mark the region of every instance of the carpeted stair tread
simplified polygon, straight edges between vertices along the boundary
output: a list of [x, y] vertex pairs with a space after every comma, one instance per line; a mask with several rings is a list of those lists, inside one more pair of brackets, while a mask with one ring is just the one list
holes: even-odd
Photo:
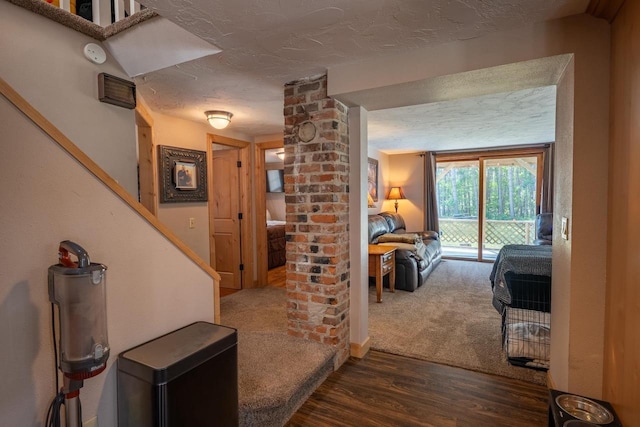
[[281, 333], [267, 332], [240, 332], [238, 344], [239, 352], [239, 402], [241, 425], [252, 426], [282, 426], [333, 370], [335, 350], [329, 346], [304, 340]]
[[276, 405], [285, 403], [290, 397], [304, 382], [305, 378], [314, 376], [328, 365], [332, 368], [334, 349], [323, 344], [306, 341], [281, 333], [249, 332], [239, 332], [239, 380], [240, 400], [243, 405]]
[[223, 324], [244, 331], [280, 332], [286, 334], [288, 326], [286, 306], [287, 302], [286, 290], [281, 288], [266, 287], [246, 289], [221, 299], [221, 319]]
[[241, 426], [282, 426], [308, 398], [333, 370], [334, 349], [322, 344], [307, 341], [278, 332], [248, 332], [238, 331], [238, 397]]
[[267, 288], [246, 290], [224, 297], [221, 301], [221, 323], [238, 329], [238, 381], [240, 426], [248, 426], [275, 427], [284, 425], [287, 421], [334, 369], [335, 348], [323, 344], [287, 335], [286, 294], [284, 289]]

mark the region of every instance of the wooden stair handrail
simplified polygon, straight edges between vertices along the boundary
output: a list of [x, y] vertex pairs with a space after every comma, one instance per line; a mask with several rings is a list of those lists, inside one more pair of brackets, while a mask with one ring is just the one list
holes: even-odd
[[37, 126], [48, 135], [62, 148], [79, 162], [91, 173], [134, 210], [167, 239], [213, 279], [214, 283], [214, 312], [215, 322], [219, 323], [220, 319], [219, 305], [220, 301], [220, 293], [219, 289], [220, 275], [207, 263], [203, 260], [188, 246], [183, 242], [167, 227], [163, 224], [135, 199], [118, 183], [68, 138], [10, 86], [5, 80], [0, 77], [0, 93]]

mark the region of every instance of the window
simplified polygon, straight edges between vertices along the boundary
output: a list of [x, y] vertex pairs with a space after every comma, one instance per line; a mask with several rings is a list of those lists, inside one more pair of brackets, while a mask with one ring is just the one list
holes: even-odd
[[266, 188], [267, 192], [275, 193], [278, 192], [284, 192], [284, 171], [281, 169], [275, 169], [271, 170], [266, 170]]
[[540, 196], [542, 149], [523, 151], [519, 150], [457, 155], [441, 155], [437, 157], [436, 181], [439, 219], [443, 252], [445, 256], [483, 260], [495, 259], [500, 249], [507, 244], [531, 244], [534, 238], [534, 228], [535, 216], [539, 212]]

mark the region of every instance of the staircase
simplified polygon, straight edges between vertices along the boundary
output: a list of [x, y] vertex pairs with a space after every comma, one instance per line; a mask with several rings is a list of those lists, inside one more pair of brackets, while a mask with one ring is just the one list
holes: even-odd
[[[9, 2], [55, 21], [72, 29], [95, 39], [99, 41], [103, 41], [107, 38], [125, 30], [137, 24], [159, 15], [149, 9], [143, 9], [138, 5], [133, 8], [134, 13], [130, 14], [123, 8], [116, 12], [112, 21], [110, 1], [105, 0], [101, 1], [93, 0], [103, 13], [93, 13], [93, 20], [89, 20], [71, 12], [68, 0], [63, 0], [60, 8], [45, 0], [8, 0]], [[104, 7], [108, 7], [105, 11]]]
[[[239, 328], [238, 359], [240, 426], [283, 426], [287, 421], [334, 369], [335, 348], [327, 345], [290, 336], [286, 332], [285, 290], [274, 288], [277, 318], [273, 321], [266, 320], [253, 308], [248, 309], [249, 315], [235, 309], [245, 321], [251, 318], [260, 325], [274, 325], [268, 330], [253, 327]], [[163, 284], [159, 289], [180, 285], [182, 295], [194, 289], [198, 306], [206, 306], [212, 293], [218, 298], [219, 275], [144, 208], [123, 188], [4, 81], [0, 78], [0, 94], [30, 120], [32, 125], [42, 131], [43, 141], [48, 146], [53, 139], [71, 158], [63, 157], [68, 162], [75, 160], [104, 185], [99, 190], [113, 193], [124, 202], [122, 206], [118, 203], [110, 206], [111, 198], [105, 193], [90, 204], [106, 203], [100, 210], [118, 218], [116, 208], [135, 218], [140, 217], [159, 232], [211, 278], [214, 290], [208, 292], [209, 285], [199, 283], [183, 283], [176, 280], [169, 284]], [[167, 301], [157, 307], [152, 304], [135, 305], [136, 309], [126, 310], [126, 316], [135, 318], [134, 324], [144, 319], [159, 319], [168, 324], [163, 330], [170, 330], [193, 321], [188, 315], [199, 315], [197, 311], [178, 310], [171, 316], [177, 319], [168, 322], [164, 307], [171, 304]], [[145, 336], [134, 335], [126, 324], [115, 327], [109, 333], [119, 345], [113, 347], [114, 353], [158, 335], [161, 331], [145, 331]], [[59, 203], [72, 209], [85, 197], [75, 185], [73, 191], [61, 191], [69, 200], [56, 195]], [[68, 222], [77, 233], [90, 226], [93, 233], [81, 233], [87, 236], [99, 234], [93, 222], [98, 215]], [[126, 233], [127, 227], [106, 226], [104, 219], [98, 228], [103, 234]], [[104, 385], [104, 376], [101, 382], [95, 381], [89, 386], [102, 389], [105, 395], [115, 396], [114, 383]], [[125, 303], [126, 286], [116, 286], [116, 305]], [[119, 252], [108, 246], [104, 246], [104, 237], [99, 241], [88, 240], [108, 253]], [[183, 278], [189, 275], [193, 268], [176, 271], [164, 271], [163, 276], [178, 274]], [[116, 272], [123, 269], [122, 261], [114, 260], [108, 263]], [[60, 226], [52, 226], [50, 221], [38, 220], [27, 224], [48, 224], [47, 228], [59, 230]], [[226, 307], [214, 310], [216, 317], [234, 311]], [[263, 294], [248, 299], [265, 307]], [[165, 269], [181, 260], [173, 258], [162, 263]], [[136, 287], [155, 287], [157, 282], [137, 283]], [[138, 224], [134, 229], [139, 233], [148, 233], [148, 228]], [[21, 194], [32, 194], [33, 190], [25, 191], [17, 190], [17, 198], [22, 201]], [[233, 319], [224, 318], [221, 323], [235, 327]], [[87, 408], [94, 411], [98, 403], [88, 400]], [[39, 152], [47, 164], [54, 157]], [[154, 312], [147, 316], [144, 310], [160, 309], [162, 314]], [[236, 293], [259, 292], [263, 289], [250, 289]], [[114, 408], [106, 411], [111, 416], [116, 413]], [[62, 172], [56, 169], [54, 176], [63, 176]], [[10, 158], [12, 164], [18, 164], [17, 159]], [[160, 268], [151, 264], [144, 265], [149, 268]], [[34, 156], [30, 156], [30, 164], [34, 165]], [[156, 295], [150, 289], [145, 295]], [[126, 238], [121, 236], [117, 245]], [[83, 178], [82, 183], [91, 181]], [[59, 164], [53, 161], [51, 167]], [[147, 277], [154, 276], [148, 271]], [[66, 165], [62, 169], [72, 169]], [[206, 312], [214, 311], [207, 307]], [[12, 202], [14, 208], [19, 204]]]
[[282, 427], [324, 380], [333, 372], [335, 351], [332, 347], [290, 336], [285, 333], [267, 332], [247, 332], [239, 331], [238, 355], [239, 399], [240, 426]]
[[[146, 14], [151, 12], [139, 3], [133, 0], [114, 0], [113, 2], [110, 0], [9, 0], [9, 1], [32, 11], [48, 17], [67, 26], [67, 22], [75, 22], [74, 29], [78, 26], [93, 24], [98, 27], [106, 28], [115, 23], [120, 22], [142, 12]], [[69, 16], [76, 17], [70, 19]]]
[[238, 332], [238, 358], [240, 426], [265, 426], [274, 427], [283, 426], [297, 410], [334, 369], [335, 348], [318, 342], [301, 339], [287, 334], [286, 290], [282, 288], [266, 287], [262, 288], [245, 289], [221, 299], [221, 324], [236, 328]]
[[[64, 9], [64, 4], [68, 4], [69, 0], [51, 0], [61, 2], [61, 7], [57, 7], [44, 0], [7, 0], [12, 3], [57, 22], [101, 42], [103, 46], [129, 77], [135, 77], [206, 56], [220, 53], [221, 49], [190, 33], [185, 29], [162, 17], [150, 9], [140, 9], [139, 5], [132, 0], [125, 3], [130, 6], [125, 9], [123, 0], [115, 0], [122, 6], [114, 8], [115, 17], [100, 25], [94, 21], [105, 21], [94, 17], [93, 21], [84, 18]], [[97, 4], [110, 4], [110, 0], [92, 0]], [[127, 14], [129, 9], [135, 11], [131, 15]], [[111, 18], [111, 8], [107, 11]], [[166, 50], [169, 44], [173, 49]], [[128, 31], [134, 27], [136, 31]]]

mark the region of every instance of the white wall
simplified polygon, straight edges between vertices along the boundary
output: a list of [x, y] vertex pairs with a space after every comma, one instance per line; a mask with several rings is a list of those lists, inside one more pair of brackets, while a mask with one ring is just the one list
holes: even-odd
[[[93, 64], [84, 57], [83, 48], [88, 42], [101, 44], [95, 40], [48, 19], [7, 2], [0, 2], [0, 26], [3, 35], [0, 39], [0, 76], [5, 80], [84, 152], [137, 199], [137, 155], [134, 111], [100, 102], [98, 98], [97, 75], [103, 72], [130, 80], [110, 55], [103, 65]], [[179, 204], [160, 204], [157, 216], [205, 261], [209, 261], [208, 220], [207, 203], [183, 203]], [[159, 114], [149, 110], [154, 120], [154, 143], [158, 144], [205, 150], [207, 132], [213, 133], [214, 129], [209, 126], [203, 113], [201, 122], [193, 122]], [[233, 133], [233, 122], [228, 128], [214, 133], [238, 139], [251, 140], [247, 135]], [[196, 228], [188, 229], [189, 218], [195, 218]], [[118, 122], [105, 131], [104, 123]]]
[[[42, 426], [48, 405], [55, 393], [55, 375], [47, 284], [47, 268], [57, 262], [57, 248], [60, 240], [71, 239], [88, 249], [93, 261], [107, 264], [107, 309], [111, 355], [106, 372], [86, 382], [81, 394], [85, 421], [97, 414], [101, 426], [116, 426], [116, 379], [115, 362], [119, 352], [197, 320], [214, 321], [212, 279], [55, 144], [4, 99], [0, 98], [0, 144], [4, 149], [0, 161], [1, 189], [0, 239], [4, 242], [0, 257], [3, 267], [0, 271], [0, 378], [0, 426]], [[95, 40], [8, 2], [0, 2], [0, 76], [130, 193], [137, 195], [135, 116], [133, 111], [98, 101], [97, 76], [101, 72], [127, 78], [119, 66], [109, 58], [105, 64], [95, 65], [84, 58], [82, 51], [86, 44]]]
[[[400, 154], [389, 156], [389, 180], [390, 186], [401, 186], [406, 196], [406, 200], [399, 200], [398, 209], [398, 213], [403, 216], [408, 231], [419, 231], [424, 229], [424, 183], [423, 158], [416, 154]], [[394, 201], [385, 201], [385, 210], [390, 211], [395, 211]]]
[[[166, 225], [205, 261], [209, 262], [210, 256], [209, 237], [208, 202], [172, 203], [160, 203], [159, 196], [157, 214], [158, 219]], [[153, 134], [155, 147], [162, 145], [202, 151], [207, 151], [207, 133], [212, 129], [203, 119], [203, 123], [197, 123], [174, 117], [151, 112], [153, 120]], [[189, 218], [195, 218], [195, 228], [189, 229]], [[156, 160], [158, 154], [156, 149]]]
[[[100, 102], [98, 98], [98, 74], [103, 72], [128, 79], [117, 63], [109, 56], [103, 65], [95, 65], [83, 56], [83, 48], [88, 43], [100, 43], [95, 40], [48, 19], [7, 2], [0, 2], [0, 76], [99, 165], [135, 197], [137, 197], [137, 161], [134, 111]], [[104, 123], [117, 122], [118, 126], [106, 128]], [[10, 147], [21, 141], [12, 141]]]
[[[158, 218], [199, 255], [207, 263], [210, 259], [208, 207], [208, 202], [191, 202], [189, 203], [159, 203], [157, 214]], [[195, 122], [150, 111], [151, 115], [154, 121], [153, 128], [154, 146], [163, 145], [203, 151], [207, 151], [207, 134], [217, 134], [243, 140], [250, 140], [246, 135], [234, 133], [228, 129], [221, 131], [213, 129], [206, 121], [204, 114], [202, 122]], [[189, 218], [195, 218], [195, 228], [189, 229]]]
[[370, 158], [378, 160], [378, 201], [374, 201], [374, 207], [368, 209], [368, 216], [389, 210], [393, 210], [393, 202], [384, 200], [389, 189], [389, 179], [390, 173], [389, 160], [389, 156], [372, 147], [368, 147], [367, 154], [369, 159]]
[[[569, 217], [573, 242], [554, 252], [553, 291], [566, 295], [563, 305], [571, 313], [561, 316], [552, 316], [552, 344], [551, 373], [559, 388], [597, 398], [602, 395], [603, 376], [606, 269], [606, 245], [593, 245], [593, 229], [603, 236], [607, 236], [607, 201], [608, 160], [610, 27], [607, 22], [582, 14], [554, 21], [522, 26], [514, 30], [493, 33], [482, 37], [456, 42], [329, 68], [328, 90], [330, 96], [339, 97], [344, 94], [447, 75], [563, 54], [573, 54], [575, 59], [573, 92], [563, 91], [564, 96], [576, 97], [565, 101], [573, 104], [573, 147], [565, 154], [572, 157], [572, 168], [564, 169], [558, 164], [556, 177], [562, 188], [571, 190], [571, 209], [563, 210], [564, 203], [556, 204], [556, 215]], [[556, 198], [563, 198], [562, 192], [557, 189]], [[561, 348], [566, 357], [555, 351]], [[569, 342], [561, 342], [563, 336]]]
[[285, 197], [284, 193], [266, 193], [266, 209], [270, 212], [271, 216], [271, 220], [285, 221], [286, 217], [286, 212]]
[[368, 189], [367, 176], [368, 140], [367, 111], [361, 107], [353, 107], [348, 110], [349, 138], [349, 154], [350, 162], [349, 185], [350, 192], [349, 207], [349, 220], [350, 224], [349, 243], [350, 269], [350, 305], [357, 308], [349, 311], [350, 321], [349, 336], [352, 356], [363, 357], [368, 351], [370, 344], [368, 331], [368, 250], [367, 193]]
[[[90, 254], [92, 261], [107, 264], [107, 316], [111, 354], [106, 372], [86, 381], [81, 391], [84, 421], [97, 415], [100, 426], [117, 426], [116, 397], [116, 362], [118, 353], [160, 335], [198, 320], [214, 321], [212, 279], [163, 237], [134, 211], [53, 142], [4, 99], [0, 96], [0, 143], [6, 148], [0, 158], [1, 198], [0, 236], [3, 246], [0, 256], [0, 340], [0, 426], [43, 426], [48, 405], [55, 392], [55, 374], [47, 284], [47, 268], [56, 262], [59, 241], [69, 239], [82, 245]], [[103, 124], [94, 131], [108, 135], [114, 129], [126, 125], [128, 119], [117, 121], [105, 118]]]
[[[554, 197], [554, 212], [562, 215], [554, 215], [554, 230], [560, 230], [561, 216], [573, 217], [573, 194], [571, 177], [574, 165], [572, 154], [574, 146], [574, 104], [574, 64], [572, 60], [557, 87], [556, 137], [554, 162], [556, 169], [564, 172], [554, 174], [554, 193], [563, 197]], [[570, 286], [559, 286], [555, 284], [571, 283], [571, 261], [572, 245], [574, 238], [573, 233], [570, 229], [570, 240], [561, 239], [558, 232], [554, 232], [553, 239], [552, 294], [552, 325], [553, 335], [550, 354], [552, 362], [570, 360], [571, 356], [570, 346], [572, 329], [567, 327], [554, 328], [554, 325], [571, 325], [572, 309], [572, 294]], [[570, 368], [552, 370], [554, 381], [558, 384], [568, 384], [572, 375]]]

